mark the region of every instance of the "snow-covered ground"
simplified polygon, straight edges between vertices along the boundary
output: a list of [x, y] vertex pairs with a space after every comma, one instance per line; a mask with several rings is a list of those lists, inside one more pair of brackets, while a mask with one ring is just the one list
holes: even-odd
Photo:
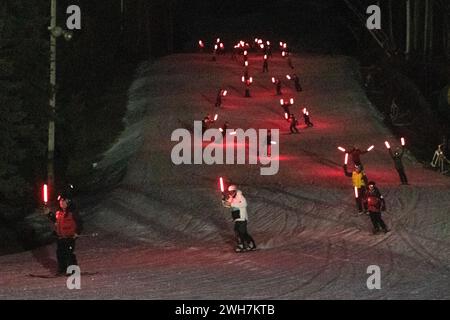
[[[270, 74], [263, 74], [261, 58], [253, 54], [250, 58], [250, 73], [254, 78], [250, 98], [243, 98], [242, 66], [228, 56], [220, 56], [215, 64], [206, 54], [171, 55], [144, 68], [130, 90], [130, 110], [145, 107], [145, 113], [134, 119], [117, 146], [111, 149], [102, 165], [110, 166], [123, 160], [122, 153], [132, 154], [127, 173], [122, 183], [95, 207], [85, 209], [86, 234], [99, 233], [97, 237], [83, 237], [77, 241], [77, 255], [83, 271], [100, 273], [82, 277], [82, 290], [67, 290], [64, 278], [44, 279], [27, 277], [28, 273], [47, 273], [53, 271], [55, 255], [53, 245], [29, 252], [0, 257], [0, 299], [126, 299], [450, 299], [450, 179], [425, 169], [409, 155], [404, 161], [411, 186], [402, 186], [383, 142], [387, 140], [396, 145], [396, 138], [383, 126], [381, 116], [370, 104], [358, 82], [358, 69], [353, 60], [342, 56], [294, 56], [293, 61], [305, 91], [298, 94], [293, 90], [293, 84], [284, 79], [283, 98], [296, 97], [294, 111], [298, 116], [303, 105], [309, 107], [314, 128], [305, 129], [302, 124], [299, 135], [288, 135], [289, 125], [284, 119], [270, 76], [283, 76], [292, 71], [278, 54], [269, 63]], [[228, 89], [228, 96], [223, 99], [224, 108], [219, 110], [219, 126], [227, 119], [231, 128], [280, 128], [280, 172], [273, 176], [261, 176], [259, 165], [173, 165], [169, 156], [175, 143], [170, 141], [172, 130], [179, 128], [190, 128], [207, 113], [214, 114], [215, 95], [219, 86]], [[366, 148], [374, 143], [375, 149], [362, 157], [368, 178], [376, 181], [386, 198], [388, 210], [383, 216], [392, 231], [386, 235], [372, 235], [368, 215], [356, 216], [351, 179], [342, 175], [343, 154], [336, 149], [337, 145], [348, 146], [353, 144]], [[221, 206], [217, 178], [223, 176], [239, 185], [249, 204], [249, 230], [261, 250], [243, 254], [233, 253], [234, 235], [229, 211]], [[381, 269], [381, 290], [369, 290], [366, 285], [369, 265], [378, 265]]]

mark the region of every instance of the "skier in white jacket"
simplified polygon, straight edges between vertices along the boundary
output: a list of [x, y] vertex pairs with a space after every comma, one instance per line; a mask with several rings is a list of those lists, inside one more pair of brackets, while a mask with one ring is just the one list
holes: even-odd
[[238, 244], [235, 250], [237, 252], [252, 250], [256, 250], [256, 245], [254, 239], [250, 235], [247, 230], [247, 225], [248, 217], [246, 208], [247, 204], [246, 200], [241, 191], [237, 189], [236, 185], [230, 185], [228, 189], [229, 194], [227, 200], [223, 201], [223, 206], [231, 208], [232, 218], [235, 223], [234, 228], [235, 232], [237, 236]]

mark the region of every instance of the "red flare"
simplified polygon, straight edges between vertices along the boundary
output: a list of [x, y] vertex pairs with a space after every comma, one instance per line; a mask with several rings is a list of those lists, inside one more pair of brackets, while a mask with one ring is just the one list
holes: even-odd
[[42, 191], [43, 193], [43, 198], [44, 204], [47, 204], [48, 200], [48, 188], [47, 184], [44, 184], [43, 187]]

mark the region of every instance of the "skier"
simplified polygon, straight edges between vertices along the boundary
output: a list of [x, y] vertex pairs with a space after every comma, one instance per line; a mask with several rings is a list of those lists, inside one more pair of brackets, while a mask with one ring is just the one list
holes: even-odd
[[293, 74], [292, 79], [294, 81], [295, 87], [297, 92], [301, 92], [302, 90], [302, 88], [299, 81], [299, 77], [295, 74]]
[[290, 130], [291, 134], [295, 133], [298, 134], [299, 132], [297, 128], [298, 122], [299, 121], [295, 118], [294, 114], [291, 113], [289, 119], [290, 117], [290, 122], [291, 122], [290, 126]]
[[222, 102], [222, 98], [223, 90], [221, 89], [219, 89], [216, 97], [215, 107], [221, 107]]
[[282, 95], [281, 88], [281, 81], [277, 78], [273, 77], [272, 79], [272, 83], [275, 84], [276, 90], [276, 95]]
[[402, 185], [407, 185], [408, 183], [407, 177], [404, 171], [404, 167], [402, 162], [402, 158], [404, 153], [404, 147], [400, 148], [398, 147], [395, 152], [394, 154], [389, 147], [388, 151], [391, 157], [394, 161], [395, 167], [399, 175], [401, 182]]
[[351, 155], [352, 159], [353, 162], [355, 166], [361, 166], [361, 170], [363, 170], [363, 167], [360, 156], [368, 152], [367, 150], [361, 151], [357, 146], [353, 146], [353, 148], [349, 151], [347, 152]]
[[225, 139], [226, 133], [226, 131], [229, 125], [230, 124], [226, 121], [221, 129], [222, 129], [222, 135]]
[[263, 73], [266, 72], [270, 71], [268, 69], [268, 62], [267, 55], [264, 55], [263, 66]]
[[75, 241], [82, 230], [82, 220], [71, 199], [67, 194], [63, 194], [58, 197], [60, 210], [56, 211], [56, 213], [50, 212], [50, 209], [46, 207], [44, 211], [50, 221], [54, 223], [54, 232], [57, 237], [57, 248], [56, 253], [58, 266], [57, 275], [65, 275], [68, 267], [74, 265], [78, 265], [78, 263], [74, 252], [75, 250]]
[[235, 249], [236, 252], [239, 252], [252, 250], [256, 250], [256, 244], [254, 240], [250, 235], [247, 230], [248, 215], [247, 214], [247, 203], [245, 198], [243, 195], [241, 190], [238, 190], [236, 185], [230, 185], [228, 189], [229, 194], [227, 200], [223, 201], [224, 206], [231, 209], [232, 218], [235, 224], [234, 226], [234, 230], [237, 237], [237, 246]]
[[310, 121], [309, 112], [307, 111], [306, 110], [303, 114], [305, 125], [307, 125], [307, 127], [313, 127], [313, 123]]
[[355, 170], [351, 173], [347, 171], [347, 166], [345, 163], [343, 167], [344, 169], [344, 174], [348, 177], [352, 177], [352, 184], [355, 189], [355, 197], [356, 207], [360, 216], [365, 210], [366, 212], [363, 201], [366, 189], [367, 178], [362, 169], [361, 165], [355, 165]]
[[271, 155], [271, 131], [269, 128], [267, 135], [266, 140], [267, 138], [266, 142], [267, 146], [267, 156], [270, 157]]
[[365, 205], [368, 209], [369, 214], [371, 221], [373, 225], [373, 234], [377, 234], [381, 229], [385, 233], [389, 232], [388, 228], [384, 222], [381, 217], [381, 211], [385, 211], [386, 208], [384, 199], [380, 192], [376, 186], [374, 181], [370, 181], [368, 184], [368, 189], [365, 196], [364, 201]]
[[210, 124], [212, 121], [210, 114], [208, 114], [203, 118], [202, 123], [202, 135], [204, 135], [205, 131], [209, 129]]

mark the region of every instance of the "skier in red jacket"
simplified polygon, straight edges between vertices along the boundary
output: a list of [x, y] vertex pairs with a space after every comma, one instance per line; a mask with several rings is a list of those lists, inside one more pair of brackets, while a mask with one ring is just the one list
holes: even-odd
[[389, 232], [388, 228], [384, 222], [381, 217], [381, 211], [384, 211], [386, 208], [384, 199], [379, 190], [375, 185], [375, 181], [370, 181], [368, 184], [368, 189], [366, 192], [364, 202], [368, 210], [371, 221], [373, 225], [373, 234], [377, 234], [381, 230], [385, 233]]
[[72, 265], [78, 265], [77, 259], [74, 252], [75, 250], [75, 241], [82, 230], [82, 221], [80, 216], [75, 208], [71, 199], [65, 194], [61, 194], [58, 198], [60, 210], [56, 211], [56, 213], [50, 212], [49, 208], [45, 208], [44, 213], [47, 215], [48, 219], [54, 223], [54, 232], [57, 237], [57, 249], [56, 253], [58, 265], [57, 275], [65, 275], [68, 267]]

